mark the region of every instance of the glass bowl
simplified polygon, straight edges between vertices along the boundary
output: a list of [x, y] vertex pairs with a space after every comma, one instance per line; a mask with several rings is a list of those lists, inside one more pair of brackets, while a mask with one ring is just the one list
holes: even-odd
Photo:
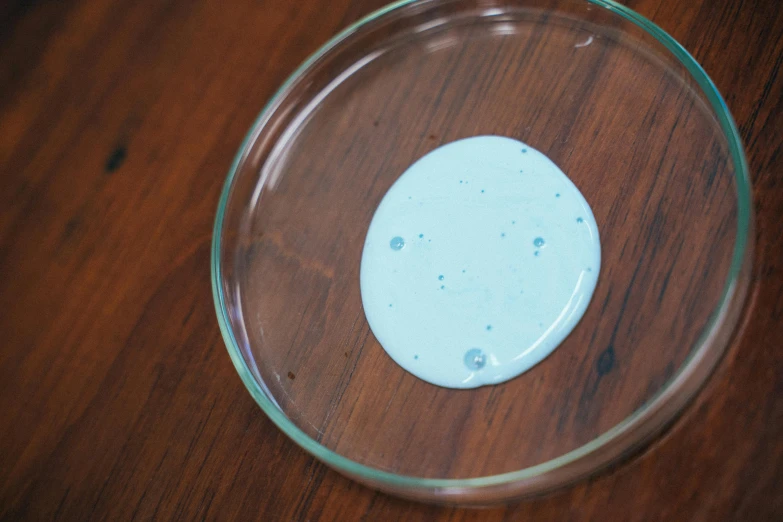
[[[634, 12], [609, 0], [421, 0], [397, 2], [368, 16], [333, 38], [297, 69], [263, 109], [232, 164], [220, 201], [213, 239], [212, 279], [218, 318], [229, 354], [248, 390], [270, 419], [301, 447], [339, 472], [371, 487], [408, 498], [445, 503], [484, 505], [545, 492], [586, 476], [633, 452], [668, 425], [699, 391], [724, 352], [739, 316], [749, 277], [752, 217], [747, 167], [737, 129], [716, 87], [692, 57], [661, 29]], [[368, 328], [360, 297], [359, 268], [367, 227], [383, 195], [408, 166], [439, 145], [477, 135], [500, 135], [523, 141], [550, 157], [573, 181], [591, 205], [602, 237], [602, 267], [593, 298], [580, 323], [552, 354], [523, 375], [498, 385], [462, 390], [434, 386], [407, 373], [388, 356]]]

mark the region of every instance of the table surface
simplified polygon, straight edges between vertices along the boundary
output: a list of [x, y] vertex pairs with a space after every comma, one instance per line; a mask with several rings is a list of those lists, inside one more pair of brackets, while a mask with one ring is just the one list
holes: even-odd
[[700, 61], [724, 95], [743, 136], [752, 173], [757, 224], [755, 265], [749, 303], [730, 351], [698, 400], [663, 438], [632, 460], [594, 478], [539, 499], [491, 510], [464, 510], [411, 503], [371, 491], [338, 475], [304, 453], [271, 424], [244, 389], [225, 351], [214, 314], [209, 277], [211, 231], [219, 192], [234, 153], [263, 103], [304, 58], [339, 29], [382, 5], [380, 0], [301, 0], [297, 2], [180, 0], [32, 2], [13, 0], [0, 5], [0, 428], [0, 520], [186, 519], [261, 520], [768, 520], [783, 518], [783, 358], [779, 329], [783, 315], [783, 236], [779, 231], [783, 208], [783, 16], [775, 0], [631, 0], [624, 2], [666, 29]]

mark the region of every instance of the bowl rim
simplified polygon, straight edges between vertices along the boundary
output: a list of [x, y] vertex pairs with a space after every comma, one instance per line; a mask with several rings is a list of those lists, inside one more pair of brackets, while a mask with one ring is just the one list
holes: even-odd
[[705, 383], [726, 350], [746, 296], [752, 260], [753, 232], [752, 194], [747, 162], [738, 130], [726, 104], [713, 82], [701, 66], [686, 49], [657, 25], [638, 13], [612, 0], [582, 0], [587, 3], [609, 10], [635, 25], [662, 44], [690, 73], [707, 99], [727, 140], [729, 153], [734, 165], [737, 197], [737, 228], [730, 268], [721, 296], [698, 340], [682, 365], [656, 395], [613, 427], [589, 442], [553, 459], [519, 470], [500, 474], [465, 478], [427, 478], [393, 473], [362, 464], [327, 448], [308, 435], [286, 416], [260, 386], [246, 362], [233, 331], [223, 289], [220, 257], [224, 219], [234, 180], [251, 146], [262, 132], [265, 124], [291, 86], [307, 73], [312, 65], [367, 24], [411, 4], [424, 3], [428, 0], [398, 0], [360, 19], [338, 33], [305, 60], [287, 79], [265, 105], [244, 139], [231, 165], [221, 193], [213, 231], [211, 254], [211, 276], [213, 297], [221, 333], [231, 359], [241, 379], [253, 398], [273, 423], [304, 450], [341, 473], [373, 487], [420, 500], [489, 500], [525, 496], [554, 489], [601, 469], [632, 452], [671, 422], [695, 396]]

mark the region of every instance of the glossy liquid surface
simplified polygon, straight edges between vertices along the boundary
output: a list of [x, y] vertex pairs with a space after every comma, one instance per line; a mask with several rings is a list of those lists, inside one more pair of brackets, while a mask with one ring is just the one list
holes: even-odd
[[516, 140], [497, 136], [481, 136], [456, 141], [435, 149], [413, 164], [390, 188], [378, 206], [367, 233], [361, 264], [361, 292], [364, 310], [373, 333], [390, 356], [407, 371], [432, 384], [454, 388], [469, 388], [499, 383], [520, 375], [548, 356], [576, 326], [586, 310], [599, 275], [601, 252], [597, 226], [589, 205], [572, 181], [543, 154]]

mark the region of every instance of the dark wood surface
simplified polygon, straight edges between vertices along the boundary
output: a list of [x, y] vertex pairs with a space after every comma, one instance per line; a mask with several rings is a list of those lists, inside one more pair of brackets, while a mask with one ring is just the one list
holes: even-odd
[[468, 511], [409, 503], [368, 490], [337, 475], [302, 452], [268, 421], [237, 378], [218, 333], [209, 283], [209, 243], [218, 194], [234, 152], [263, 102], [303, 59], [340, 28], [381, 5], [383, 1], [298, 2], [80, 2], [8, 2], [0, 10], [0, 318], [0, 519], [50, 520], [134, 519], [381, 520], [771, 520], [783, 518], [783, 361], [779, 329], [783, 312], [783, 239], [777, 230], [783, 213], [783, 81], [778, 77], [783, 54], [783, 17], [775, 2], [638, 0], [626, 3], [662, 26], [696, 56], [724, 94], [745, 139], [754, 183], [758, 243], [750, 303], [730, 352], [700, 398], [666, 436], [641, 455], [607, 473], [541, 499], [492, 510]]

